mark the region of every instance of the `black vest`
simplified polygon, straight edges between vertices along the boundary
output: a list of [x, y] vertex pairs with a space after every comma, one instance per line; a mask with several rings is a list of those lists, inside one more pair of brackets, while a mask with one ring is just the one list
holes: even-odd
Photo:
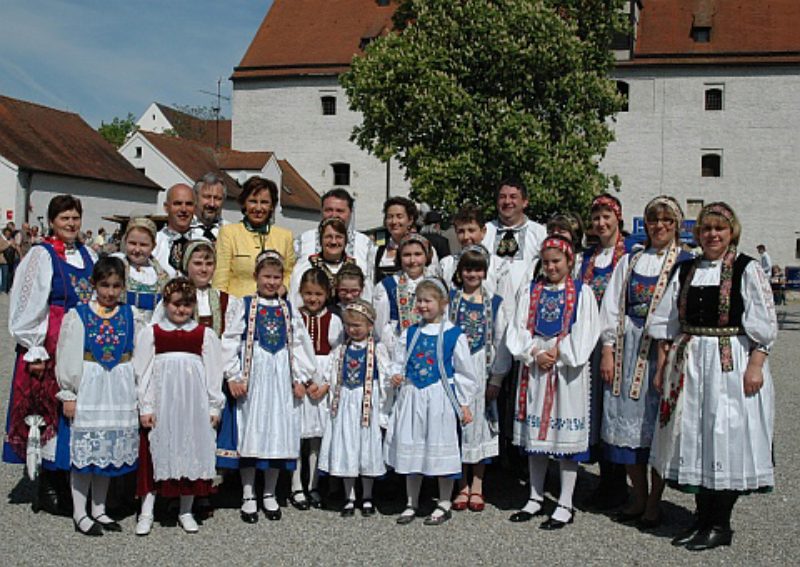
[[[689, 287], [686, 308], [686, 320], [681, 320], [682, 325], [701, 327], [719, 327], [719, 303], [720, 285], [708, 286]], [[756, 260], [744, 254], [740, 254], [734, 262], [730, 300], [729, 322], [725, 327], [741, 327], [744, 310], [744, 304], [741, 292], [741, 284], [744, 271], [748, 263]], [[682, 289], [691, 283], [686, 281], [694, 259], [679, 264], [679, 278]]]
[[400, 272], [400, 268], [395, 265], [389, 266], [381, 266], [381, 261], [386, 250], [386, 245], [381, 245], [377, 250], [375, 257], [374, 274], [374, 283], [379, 284], [385, 277], [396, 274]]

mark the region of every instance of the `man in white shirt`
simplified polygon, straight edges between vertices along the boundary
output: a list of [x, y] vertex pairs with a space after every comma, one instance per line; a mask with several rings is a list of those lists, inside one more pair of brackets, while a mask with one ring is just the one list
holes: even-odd
[[196, 182], [193, 189], [194, 193], [196, 215], [193, 220], [190, 230], [190, 240], [207, 240], [215, 244], [220, 228], [225, 222], [222, 218], [222, 210], [227, 194], [225, 183], [222, 178], [213, 173], [207, 173], [203, 178]]
[[[374, 242], [367, 236], [353, 229], [351, 223], [354, 201], [351, 195], [345, 190], [341, 188], [336, 188], [329, 191], [322, 196], [322, 220], [335, 217], [343, 221], [348, 228], [348, 240], [345, 252], [348, 256], [353, 257], [364, 273], [366, 281], [372, 281], [375, 250]], [[294, 245], [295, 253], [298, 263], [313, 254], [320, 252], [321, 248], [317, 229], [312, 229], [303, 233], [295, 239]]]
[[771, 259], [769, 255], [766, 250], [766, 246], [762, 244], [757, 245], [757, 250], [759, 254], [761, 267], [764, 273], [768, 279], [772, 276], [772, 264]]
[[153, 255], [171, 278], [181, 274], [181, 265], [183, 254], [191, 238], [191, 226], [195, 209], [194, 194], [192, 188], [185, 184], [177, 184], [170, 187], [167, 191], [164, 207], [167, 217], [167, 224], [157, 234], [156, 245]]

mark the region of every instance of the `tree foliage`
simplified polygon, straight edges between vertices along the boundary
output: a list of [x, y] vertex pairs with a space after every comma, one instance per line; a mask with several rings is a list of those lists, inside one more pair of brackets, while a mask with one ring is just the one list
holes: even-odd
[[608, 121], [620, 108], [621, 100], [608, 74], [614, 60], [609, 48], [614, 33], [626, 28], [616, 0], [403, 0], [395, 15], [395, 31], [370, 43], [364, 56], [355, 58], [350, 71], [340, 77], [353, 109], [364, 115], [351, 137], [358, 145], [384, 160], [394, 156], [406, 170], [415, 199], [452, 212], [467, 200], [493, 210], [493, 194], [499, 180], [511, 176], [523, 179], [529, 187], [533, 216], [541, 218], [560, 210], [584, 210], [592, 197], [616, 181], [599, 171], [598, 164], [613, 136]]
[[132, 113], [128, 113], [127, 117], [123, 119], [118, 117], [114, 118], [111, 123], [106, 123], [102, 121], [98, 131], [106, 140], [117, 148], [121, 147], [132, 133], [133, 134], [138, 128], [135, 117]]

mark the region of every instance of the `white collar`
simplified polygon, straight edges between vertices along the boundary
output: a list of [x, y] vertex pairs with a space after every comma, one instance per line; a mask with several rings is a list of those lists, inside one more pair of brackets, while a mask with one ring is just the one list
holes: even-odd
[[177, 325], [175, 324], [165, 317], [164, 320], [159, 322], [158, 325], [161, 328], [167, 331], [181, 330], [186, 331], [191, 331], [197, 327], [197, 322], [191, 319], [182, 325]]

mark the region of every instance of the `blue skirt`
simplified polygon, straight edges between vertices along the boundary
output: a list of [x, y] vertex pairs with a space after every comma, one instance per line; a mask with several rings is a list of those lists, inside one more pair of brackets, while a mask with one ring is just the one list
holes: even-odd
[[216, 467], [224, 469], [239, 469], [238, 438], [236, 410], [236, 400], [230, 395], [226, 381], [223, 385], [223, 390], [226, 399], [225, 404], [221, 413], [216, 446]]
[[71, 436], [71, 430], [70, 421], [60, 413], [57, 434], [55, 457], [54, 461], [43, 459], [42, 464], [43, 468], [50, 471], [69, 471], [72, 469], [71, 462], [70, 442]]
[[636, 448], [622, 447], [608, 444], [604, 444], [604, 455], [605, 459], [613, 463], [626, 465], [647, 464], [649, 459], [650, 451], [650, 447]]
[[296, 470], [296, 459], [269, 459], [247, 458], [239, 458], [239, 467], [243, 468], [250, 467], [254, 467], [259, 470], [276, 469], [291, 471]]
[[577, 453], [568, 454], [541, 452], [543, 451], [529, 451], [520, 449], [522, 453], [529, 456], [547, 456], [555, 459], [572, 461], [582, 463], [590, 462], [591, 456], [591, 450], [588, 450]]
[[90, 465], [82, 468], [72, 467], [72, 471], [81, 474], [91, 474], [100, 476], [115, 477], [121, 476], [136, 471], [138, 468], [138, 461], [130, 465], [123, 465], [119, 467], [114, 466], [100, 467], [94, 465]]

